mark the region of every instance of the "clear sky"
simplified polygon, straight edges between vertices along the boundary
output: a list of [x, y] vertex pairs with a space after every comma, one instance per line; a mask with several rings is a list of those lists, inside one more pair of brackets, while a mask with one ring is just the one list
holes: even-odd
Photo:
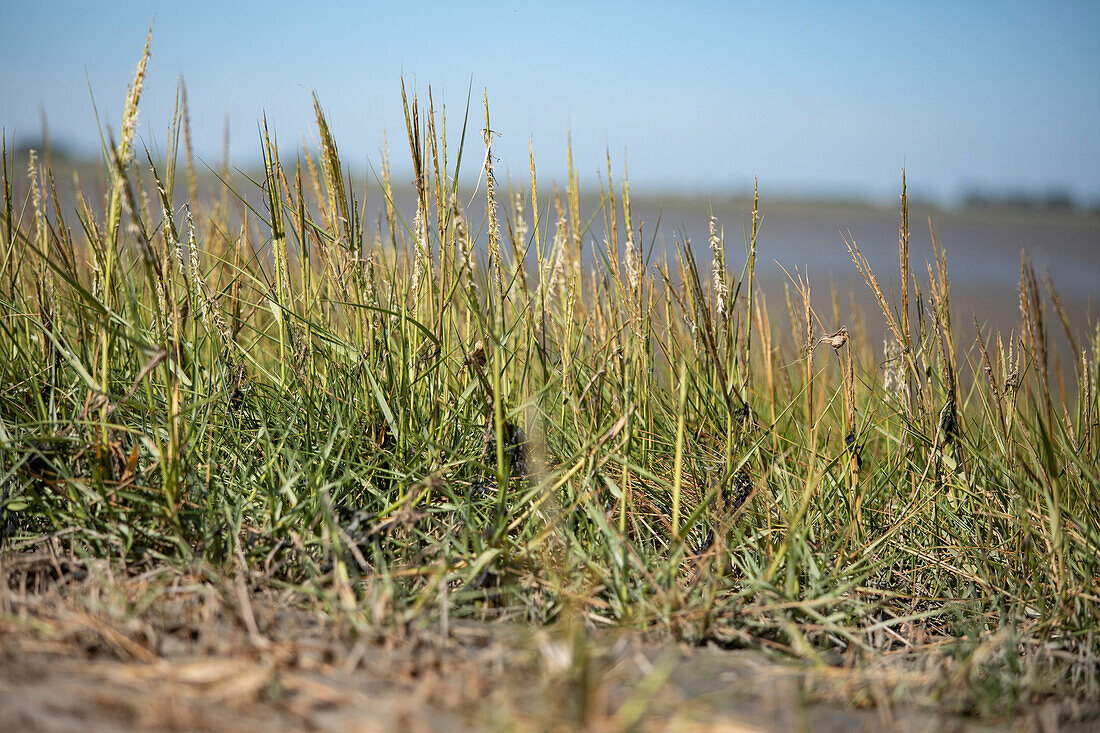
[[399, 85], [403, 74], [409, 86], [446, 100], [450, 131], [456, 138], [470, 81], [477, 102], [487, 88], [502, 168], [525, 178], [528, 139], [534, 141], [540, 174], [564, 179], [566, 135], [571, 131], [579, 174], [592, 178], [610, 150], [616, 170], [626, 161], [634, 186], [668, 185], [715, 193], [744, 187], [757, 175], [765, 191], [884, 197], [895, 193], [903, 164], [917, 193], [949, 199], [975, 185], [998, 191], [1063, 188], [1083, 200], [1100, 200], [1100, 2], [1009, 2], [723, 3], [577, 2], [537, 3], [408, 3], [212, 2], [0, 1], [0, 126], [26, 143], [39, 137], [39, 109], [45, 110], [54, 142], [92, 151], [98, 144], [92, 96], [105, 123], [117, 130], [123, 103], [149, 24], [154, 21], [153, 44], [139, 130], [145, 142], [164, 141], [178, 75], [187, 80], [197, 153], [213, 164], [220, 158], [224, 119], [230, 115], [232, 155], [244, 164], [257, 158], [257, 121], [265, 111], [285, 146], [313, 136], [310, 91], [317, 90], [347, 161], [377, 164], [383, 129], [389, 133], [393, 163], [407, 160]]

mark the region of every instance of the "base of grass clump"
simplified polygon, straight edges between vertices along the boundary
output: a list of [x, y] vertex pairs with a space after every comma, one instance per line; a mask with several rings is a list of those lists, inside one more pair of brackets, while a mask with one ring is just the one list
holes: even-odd
[[[422, 619], [402, 629], [367, 625], [301, 593], [226, 579], [213, 568], [164, 567], [152, 573], [123, 573], [105, 561], [62, 563], [48, 551], [11, 557], [4, 562], [0, 609], [0, 728], [28, 730], [115, 729], [264, 730], [577, 730], [863, 730], [989, 729], [1008, 714], [999, 704], [1018, 678], [1001, 672], [993, 661], [1008, 638], [984, 642], [932, 638], [923, 648], [862, 663], [847, 658], [832, 666], [793, 664], [783, 653], [679, 644], [660, 631], [643, 634], [570, 625], [545, 628], [462, 619], [441, 625]], [[1090, 730], [1100, 715], [1098, 705], [1065, 697], [1053, 686], [1039, 700], [1018, 700], [1015, 728]], [[1023, 662], [1035, 689], [1051, 681], [1038, 649]], [[982, 711], [985, 723], [976, 727], [969, 715]]]
[[[378, 223], [371, 225], [343, 167], [328, 123], [316, 102], [319, 150], [297, 150], [294, 165], [264, 124], [262, 176], [231, 196], [198, 195], [182, 106], [165, 161], [135, 153], [133, 131], [145, 59], [125, 107], [123, 134], [105, 150], [107, 196], [100, 211], [75, 186], [76, 215], [63, 212], [52, 173], [32, 158], [27, 177], [14, 173], [5, 140], [0, 265], [0, 525], [8, 616], [25, 618], [40, 594], [13, 570], [47, 549], [54, 582], [97, 567], [96, 603], [119, 603], [118, 620], [155, 613], [178, 592], [232, 607], [259, 659], [278, 647], [261, 620], [284, 606], [336, 626], [349, 640], [433, 633], [447, 646], [459, 626], [493, 621], [564, 630], [578, 717], [589, 716], [589, 671], [580, 647], [600, 628], [762, 651], [812, 666], [794, 673], [806, 698], [833, 672], [904, 677], [829, 696], [890, 711], [890, 689], [952, 712], [992, 716], [1030, 713], [1047, 700], [1095, 699], [1100, 559], [1097, 369], [1100, 336], [1074, 334], [1051, 284], [1046, 289], [1075, 353], [1061, 364], [1050, 346], [1048, 309], [1028, 261], [1021, 263], [1019, 331], [962, 341], [953, 322], [945, 248], [919, 273], [909, 271], [907, 203], [903, 179], [899, 255], [901, 293], [886, 295], [855, 241], [847, 244], [890, 329], [885, 363], [839, 317], [814, 312], [809, 279], [796, 272], [784, 308], [774, 309], [754, 285], [757, 249], [767, 247], [756, 198], [746, 224], [744, 265], [730, 270], [723, 228], [711, 219], [711, 263], [701, 268], [688, 244], [654, 259], [631, 212], [629, 184], [609, 172], [598, 212], [582, 211], [576, 175], [548, 196], [531, 163], [530, 182], [499, 202], [486, 103], [482, 152], [463, 134], [451, 159], [442, 116], [404, 95], [416, 212], [397, 210], [387, 161], [381, 166]], [[88, 629], [144, 664], [156, 664], [163, 652], [102, 620], [102, 606], [72, 599]], [[478, 222], [459, 186], [462, 160], [480, 159], [484, 214]], [[280, 700], [277, 680], [265, 677], [247, 699]], [[645, 704], [628, 696], [616, 710], [626, 724]], [[663, 689], [656, 664], [632, 684]], [[174, 188], [180, 161], [192, 182], [185, 197]], [[39, 632], [18, 628], [2, 638], [19, 646]]]

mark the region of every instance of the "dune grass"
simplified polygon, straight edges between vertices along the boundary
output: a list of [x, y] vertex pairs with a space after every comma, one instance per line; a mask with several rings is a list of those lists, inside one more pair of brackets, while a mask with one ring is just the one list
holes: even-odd
[[[316, 148], [289, 150], [262, 124], [263, 172], [257, 181], [223, 170], [224, 186], [212, 193], [197, 189], [183, 96], [163, 158], [137, 149], [134, 132], [148, 47], [126, 103], [121, 133], [105, 143], [103, 200], [74, 185], [75, 213], [62, 209], [51, 172], [34, 158], [28, 171], [15, 170], [5, 141], [0, 266], [0, 536], [9, 555], [46, 543], [76, 558], [107, 558], [129, 570], [200, 563], [313, 598], [366, 626], [445, 625], [458, 616], [669, 631], [678, 638], [769, 649], [824, 665], [934, 650], [964, 660], [956, 684], [972, 689], [971, 705], [1020, 705], [1049, 693], [1096, 698], [1100, 555], [1097, 369], [1100, 335], [1072, 333], [1053, 289], [1021, 262], [1019, 330], [959, 338], [943, 247], [931, 264], [909, 262], [907, 197], [902, 182], [898, 293], [884, 293], [854, 240], [849, 251], [878, 301], [890, 334], [885, 355], [851, 324], [811, 308], [811, 282], [793, 270], [786, 303], [767, 302], [752, 282], [758, 249], [767, 250], [757, 200], [743, 222], [711, 222], [711, 262], [699, 263], [690, 245], [655, 254], [651, 223], [632, 219], [628, 179], [608, 160], [599, 209], [584, 212], [574, 166], [561, 189], [537, 178], [532, 151], [529, 183], [504, 188], [494, 177], [489, 103], [465, 100], [465, 114], [444, 118], [441, 104], [402, 93], [417, 204], [411, 213], [395, 206], [387, 158], [371, 185], [379, 219], [354, 189], [319, 101]], [[1053, 313], [1061, 317], [1074, 351], [1059, 363], [1049, 347]], [[472, 171], [480, 175], [474, 190], [457, 186]]]

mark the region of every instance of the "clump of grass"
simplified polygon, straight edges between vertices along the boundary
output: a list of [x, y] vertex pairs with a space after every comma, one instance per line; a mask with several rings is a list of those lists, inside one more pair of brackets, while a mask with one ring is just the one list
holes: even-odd
[[[689, 242], [653, 261], [644, 223], [632, 218], [628, 180], [608, 175], [599, 212], [585, 214], [570, 151], [565, 197], [537, 181], [532, 149], [529, 188], [509, 186], [508, 207], [495, 180], [487, 101], [480, 182], [488, 199], [482, 222], [461, 206], [473, 196], [458, 185], [472, 127], [469, 99], [452, 164], [444, 115], [403, 93], [417, 206], [411, 218], [397, 206], [385, 152], [373, 231], [319, 100], [314, 100], [320, 147], [289, 152], [262, 126], [263, 169], [253, 189], [200, 198], [190, 172], [185, 207], [175, 189], [178, 144], [161, 160], [131, 149], [148, 45], [126, 104], [121, 138], [105, 148], [106, 209], [97, 213], [78, 191], [75, 221], [62, 211], [51, 176], [35, 164], [27, 181], [17, 180], [4, 138], [0, 284], [0, 532], [9, 553], [50, 538], [68, 554], [113, 559], [129, 570], [165, 563], [230, 567], [330, 602], [370, 624], [409, 624], [461, 615], [665, 629], [685, 638], [773, 649], [820, 663], [837, 654], [856, 659], [995, 637], [1050, 651], [1060, 692], [1094, 696], [1100, 565], [1097, 373], [1100, 335], [1076, 335], [1075, 389], [1051, 392], [1045, 305], [1029, 262], [1021, 265], [1021, 337], [979, 333], [973, 350], [952, 329], [946, 250], [938, 244], [925, 288], [908, 268], [908, 203], [903, 178], [899, 243], [901, 304], [888, 297], [855, 241], [847, 243], [891, 330], [893, 362], [884, 366], [840, 323], [825, 324], [811, 306], [809, 278], [799, 274], [785, 334], [754, 287], [756, 248], [767, 246], [755, 197], [742, 272], [728, 269], [722, 222], [711, 222], [712, 277], [702, 276]], [[188, 139], [185, 93], [171, 137]], [[986, 379], [960, 383], [960, 358]], [[153, 182], [161, 211], [149, 206], [142, 182]]]

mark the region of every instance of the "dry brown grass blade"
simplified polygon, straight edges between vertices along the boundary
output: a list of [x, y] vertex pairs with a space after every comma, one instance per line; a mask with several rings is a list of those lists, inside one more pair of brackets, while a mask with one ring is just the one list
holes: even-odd
[[1047, 413], [1048, 424], [1053, 422], [1049, 389], [1049, 358], [1043, 306], [1034, 269], [1026, 253], [1021, 252], [1021, 264], [1019, 288], [1021, 317], [1023, 325], [1023, 334], [1026, 338], [1026, 345], [1036, 366], [1036, 378], [1037, 386], [1048, 408]]
[[1054, 283], [1049, 271], [1047, 271], [1044, 278], [1045, 286], [1048, 294], [1054, 306], [1056, 313], [1058, 316], [1071, 349], [1074, 354], [1080, 353], [1080, 349], [1058, 291]]
[[313, 103], [316, 123], [322, 144], [322, 153], [320, 157], [326, 185], [328, 190], [330, 206], [337, 215], [340, 223], [338, 229], [342, 229], [344, 247], [352, 252], [357, 244], [353, 227], [353, 220], [336, 143], [320, 104], [318, 96], [314, 92]]

